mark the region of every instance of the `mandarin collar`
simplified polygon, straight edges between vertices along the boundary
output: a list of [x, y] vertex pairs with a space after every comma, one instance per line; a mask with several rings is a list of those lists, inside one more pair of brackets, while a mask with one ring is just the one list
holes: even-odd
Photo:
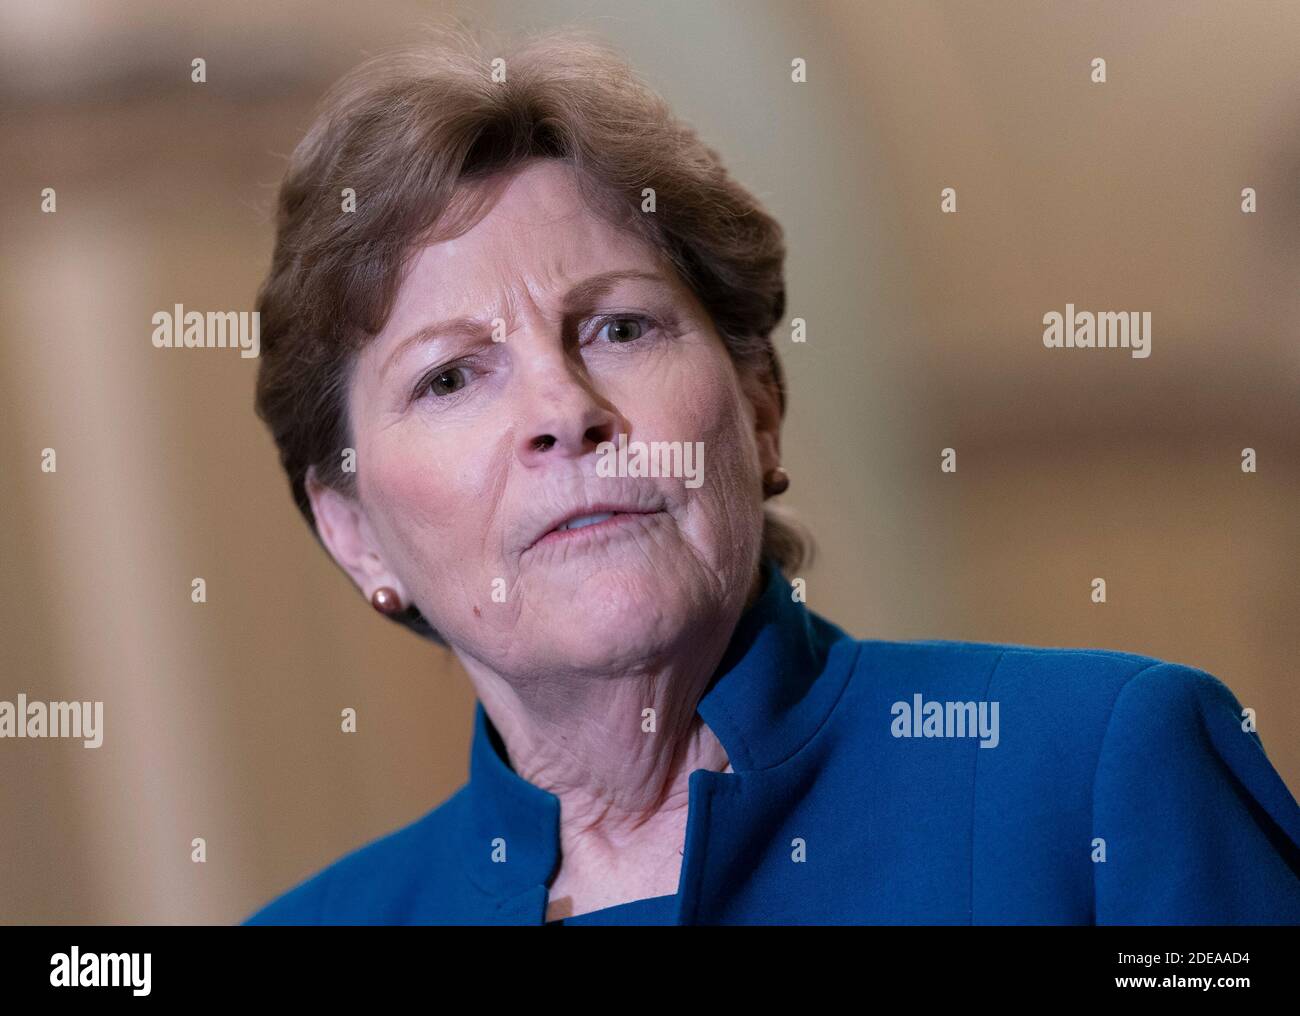
[[[828, 717], [842, 689], [843, 680], [818, 681], [833, 643], [849, 637], [837, 626], [816, 615], [792, 595], [792, 587], [772, 558], [763, 558], [763, 591], [739, 620], [724, 654], [697, 706], [697, 712], [727, 750], [732, 770], [740, 776], [781, 765], [807, 743]], [[463, 854], [471, 878], [483, 891], [508, 898], [533, 891], [551, 879], [559, 860], [560, 798], [520, 777], [509, 764], [503, 741], [480, 701], [476, 700], [470, 756], [469, 817]]]

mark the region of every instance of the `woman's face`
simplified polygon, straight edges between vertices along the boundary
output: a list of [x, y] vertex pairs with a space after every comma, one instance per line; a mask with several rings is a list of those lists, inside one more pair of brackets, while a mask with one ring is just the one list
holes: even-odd
[[[349, 414], [357, 465], [357, 500], [311, 485], [322, 538], [367, 595], [386, 584], [415, 605], [450, 644], [502, 673], [567, 670], [603, 672], [670, 656], [746, 601], [761, 548], [763, 472], [778, 463], [778, 413], [773, 392], [762, 388], [749, 397], [704, 307], [652, 249], [585, 208], [564, 163], [538, 160], [514, 174], [486, 215], [462, 237], [426, 246], [413, 260], [386, 326], [358, 356], [350, 386]], [[631, 464], [638, 443], [675, 442], [684, 455], [659, 459], [671, 475], [632, 475], [599, 447], [624, 436]], [[602, 523], [547, 535], [557, 522], [616, 508], [621, 513]]]

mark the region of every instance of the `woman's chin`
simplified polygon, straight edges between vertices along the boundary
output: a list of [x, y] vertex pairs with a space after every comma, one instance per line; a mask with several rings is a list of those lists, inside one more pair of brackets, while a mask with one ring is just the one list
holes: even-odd
[[649, 632], [638, 631], [629, 633], [625, 638], [621, 633], [617, 642], [613, 643], [593, 632], [560, 631], [548, 636], [542, 653], [548, 661], [547, 669], [577, 674], [616, 677], [633, 671], [671, 655], [664, 642]]
[[545, 608], [536, 612], [538, 638], [545, 643], [547, 651], [579, 668], [631, 665], [662, 653], [680, 640], [683, 629], [690, 624], [689, 612], [672, 607], [684, 602], [676, 590], [669, 596], [634, 590], [626, 585], [616, 586], [596, 583], [577, 591], [570, 597], [548, 600]]

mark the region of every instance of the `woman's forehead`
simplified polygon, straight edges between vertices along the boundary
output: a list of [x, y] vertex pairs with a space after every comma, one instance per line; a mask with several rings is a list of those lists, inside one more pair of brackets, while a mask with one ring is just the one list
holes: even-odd
[[542, 302], [562, 298], [573, 286], [596, 274], [622, 270], [660, 276], [674, 286], [678, 279], [667, 260], [639, 235], [614, 225], [585, 203], [566, 173], [548, 168], [523, 170], [474, 225], [458, 236], [424, 244], [413, 256], [395, 300], [390, 326], [413, 314], [424, 316], [437, 314], [447, 318], [479, 314], [512, 293], [530, 294]]
[[438, 239], [423, 246], [415, 256], [410, 274], [425, 277], [438, 272], [447, 276], [514, 271], [545, 277], [571, 277], [575, 272], [584, 273], [595, 263], [617, 255], [623, 262], [650, 263], [658, 261], [658, 253], [630, 230], [617, 227], [585, 200], [567, 166], [552, 159], [528, 165], [514, 173], [506, 183], [488, 194], [486, 208], [469, 228], [453, 238]]

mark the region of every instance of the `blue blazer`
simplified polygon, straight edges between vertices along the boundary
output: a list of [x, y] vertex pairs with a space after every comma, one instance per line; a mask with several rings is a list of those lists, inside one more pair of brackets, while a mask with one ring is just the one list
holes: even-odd
[[[678, 892], [577, 916], [565, 924], [1300, 924], [1300, 808], [1271, 764], [1238, 699], [1218, 679], [1195, 668], [1122, 652], [944, 641], [858, 640], [806, 608], [771, 561], [765, 561], [765, 591], [744, 616], [697, 710], [730, 755], [732, 774], [699, 769], [689, 776], [689, 808]], [[468, 783], [422, 818], [351, 852], [254, 913], [245, 924], [541, 924], [559, 856], [559, 798], [517, 776], [481, 703], [476, 704]]]

